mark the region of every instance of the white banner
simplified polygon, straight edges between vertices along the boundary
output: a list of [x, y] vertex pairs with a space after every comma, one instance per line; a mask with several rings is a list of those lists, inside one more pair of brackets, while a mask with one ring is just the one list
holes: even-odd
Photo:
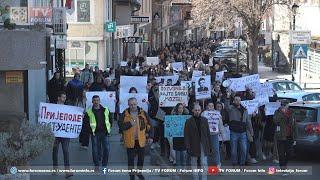
[[260, 89], [254, 90], [254, 91], [256, 95], [264, 94], [268, 94], [269, 97], [272, 97], [274, 94], [273, 87], [271, 83], [266, 82], [260, 85]]
[[119, 108], [120, 106], [120, 113], [122, 113], [125, 109], [129, 107], [128, 104], [128, 99], [135, 97], [137, 99], [138, 105], [141, 108], [147, 112], [148, 112], [148, 94], [146, 93], [122, 93], [120, 97]]
[[82, 128], [83, 117], [84, 109], [76, 106], [70, 106], [57, 104], [45, 103], [40, 103], [39, 109], [39, 113], [38, 122], [42, 125], [51, 125], [52, 131], [54, 133], [55, 137], [70, 138], [78, 138]]
[[216, 72], [215, 81], [219, 81], [221, 84], [224, 76], [224, 71], [218, 71], [220, 72]]
[[253, 112], [259, 113], [258, 112], [259, 102], [256, 100], [249, 100], [245, 101], [241, 101], [241, 105], [245, 107], [247, 110], [249, 115], [253, 114]]
[[163, 76], [155, 77], [157, 83], [162, 83], [163, 85], [167, 85], [169, 84], [167, 83], [171, 81], [171, 85], [175, 85], [179, 79], [179, 75], [175, 75], [171, 76]]
[[184, 65], [183, 62], [174, 62], [176, 63], [171, 63], [171, 65], [173, 69], [173, 70], [178, 71], [182, 71], [184, 69]]
[[162, 107], [174, 107], [179, 103], [181, 103], [185, 105], [186, 106], [188, 106], [188, 89], [187, 87], [177, 86], [160, 86], [159, 89], [159, 106]]
[[188, 89], [192, 87], [192, 81], [181, 81], [181, 86], [187, 87]]
[[232, 83], [231, 84], [229, 88], [235, 92], [245, 91], [246, 90], [246, 86], [254, 90], [254, 89], [258, 89], [260, 86], [260, 79], [258, 74], [254, 74], [256, 75], [252, 75], [239, 78], [232, 78], [230, 79]]
[[192, 82], [195, 82], [197, 77], [203, 76], [202, 75], [203, 71], [200, 71], [194, 70], [192, 74]]
[[147, 57], [146, 60], [147, 65], [150, 66], [154, 66], [159, 64], [160, 62], [159, 58], [157, 57]]
[[196, 98], [197, 100], [202, 99], [206, 99], [211, 98], [211, 76], [200, 76], [202, 77], [197, 77], [195, 83], [195, 92]]
[[255, 99], [256, 100], [259, 102], [259, 106], [262, 106], [268, 103], [269, 103], [269, 95], [267, 94], [256, 94]]
[[86, 92], [86, 108], [88, 108], [92, 107], [92, 98], [94, 95], [98, 95], [100, 98], [100, 103], [103, 107], [107, 107], [108, 108], [110, 112], [115, 112], [116, 96], [116, 92], [112, 91], [93, 91], [89, 92]]
[[121, 61], [120, 64], [121, 67], [126, 67], [127, 66], [127, 62], [125, 61]]
[[218, 127], [221, 117], [222, 119], [220, 112], [218, 111], [204, 111], [201, 116], [206, 118], [208, 121], [210, 132], [211, 133], [218, 133], [219, 131], [219, 125]]
[[275, 111], [278, 110], [281, 106], [281, 102], [270, 102], [266, 104], [265, 105], [265, 114], [266, 116], [270, 115], [274, 115]]
[[123, 93], [129, 93], [130, 88], [134, 87], [135, 88], [137, 89], [138, 93], [147, 93], [147, 77], [145, 76], [121, 76], [120, 79], [120, 96]]

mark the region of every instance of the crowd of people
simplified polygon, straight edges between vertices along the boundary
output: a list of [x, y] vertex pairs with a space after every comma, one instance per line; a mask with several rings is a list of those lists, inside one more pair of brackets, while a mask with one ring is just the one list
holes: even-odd
[[[164, 158], [168, 158], [172, 164], [178, 167], [196, 167], [199, 163], [206, 171], [208, 166], [223, 166], [222, 161], [229, 160], [235, 168], [257, 163], [259, 161], [271, 160], [275, 163], [279, 163], [281, 168], [286, 168], [290, 153], [293, 133], [290, 112], [286, 103], [281, 101], [281, 107], [272, 115], [265, 115], [264, 106], [260, 106], [258, 110], [249, 116], [247, 109], [241, 105], [241, 101], [254, 99], [255, 94], [249, 86], [245, 92], [234, 92], [223, 86], [221, 82], [215, 80], [216, 72], [225, 71], [224, 79], [241, 77], [241, 75], [231, 72], [225, 63], [212, 58], [212, 52], [219, 46], [219, 42], [203, 38], [200, 42], [187, 41], [168, 45], [161, 49], [148, 51], [149, 56], [159, 56], [159, 64], [150, 66], [146, 65], [146, 58], [141, 55], [130, 57], [126, 66], [118, 66], [114, 71], [115, 76], [113, 80], [110, 75], [114, 72], [102, 72], [97, 66], [93, 72], [87, 64], [81, 73], [76, 73], [71, 81], [65, 86], [57, 72], [48, 85], [48, 95], [50, 103], [57, 103], [62, 91], [66, 93], [66, 104], [84, 107], [84, 93], [88, 91], [117, 91], [117, 101], [119, 98], [120, 76], [148, 76], [147, 87], [149, 109], [145, 111], [137, 105], [137, 99], [131, 98], [128, 102], [129, 108], [123, 112], [119, 112], [118, 101], [115, 113], [109, 113], [108, 108], [100, 106], [100, 98], [95, 96], [92, 100], [94, 108], [86, 110], [83, 128], [79, 138], [82, 147], [87, 148], [89, 144], [89, 137], [91, 136], [94, 163], [97, 168], [102, 159], [102, 166], [107, 166], [109, 147], [108, 138], [113, 121], [117, 121], [124, 145], [127, 149], [128, 165], [130, 169], [134, 167], [134, 152], [138, 152], [138, 168], [142, 168], [144, 159], [144, 146], [150, 142], [152, 149], [160, 148], [160, 153]], [[181, 81], [190, 81], [195, 70], [211, 76], [211, 98], [203, 100], [195, 100], [195, 86], [189, 87], [188, 104], [179, 103], [174, 107], [159, 107], [159, 87], [166, 85], [179, 86]], [[185, 123], [184, 137], [164, 138], [165, 127], [163, 119], [159, 119], [157, 115], [158, 111], [163, 111], [167, 115], [192, 115]], [[210, 132], [208, 122], [204, 115], [208, 112], [215, 112], [220, 114], [219, 119], [215, 124], [215, 132]], [[156, 76], [180, 75], [176, 83], [168, 83], [158, 82]], [[182, 71], [175, 71], [170, 64], [174, 62], [184, 62], [184, 67]], [[219, 135], [226, 137], [223, 133], [226, 127], [230, 129], [229, 139], [219, 139]], [[271, 103], [277, 100], [276, 95], [269, 99]], [[137, 93], [140, 89], [132, 89], [129, 93]], [[138, 179], [145, 179], [142, 175], [138, 174]], [[130, 173], [131, 180], [136, 176]], [[206, 175], [201, 177], [206, 180]], [[198, 174], [194, 174], [196, 179]]]

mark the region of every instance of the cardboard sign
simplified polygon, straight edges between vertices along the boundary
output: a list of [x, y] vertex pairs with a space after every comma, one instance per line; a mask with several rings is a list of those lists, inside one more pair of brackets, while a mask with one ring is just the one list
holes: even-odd
[[216, 72], [215, 81], [220, 81], [218, 82], [222, 83], [224, 75], [224, 72], [226, 71], [218, 71], [220, 72]]
[[82, 126], [83, 117], [84, 109], [76, 106], [70, 106], [57, 104], [45, 103], [40, 103], [39, 109], [39, 113], [38, 122], [42, 125], [50, 125], [55, 136], [55, 137], [70, 138], [77, 138], [81, 132]]
[[133, 87], [137, 89], [138, 93], [147, 93], [147, 77], [145, 76], [121, 76], [120, 79], [120, 96], [123, 93], [129, 93], [129, 90]]
[[255, 90], [254, 89], [255, 94], [259, 96], [259, 95], [264, 94], [268, 94], [269, 97], [273, 97], [274, 96], [274, 92], [273, 87], [271, 83], [266, 82], [262, 84], [261, 84], [259, 89]]
[[171, 63], [171, 67], [172, 65], [173, 70], [178, 71], [182, 71], [184, 68], [183, 62], [174, 62], [176, 63]]
[[189, 89], [192, 88], [192, 81], [181, 81], [181, 86], [186, 87]]
[[188, 104], [188, 88], [179, 86], [160, 86], [159, 89], [159, 106], [162, 107], [174, 107], [179, 103], [181, 103], [185, 105], [186, 107]]
[[258, 100], [259, 104], [259, 106], [262, 106], [268, 103], [269, 103], [269, 95], [267, 94], [256, 94], [255, 99], [256, 100]]
[[275, 111], [279, 109], [281, 106], [281, 102], [270, 102], [266, 104], [265, 105], [265, 112], [266, 116], [270, 115], [274, 115]]
[[88, 108], [92, 107], [92, 98], [94, 95], [98, 95], [100, 98], [100, 103], [103, 107], [107, 107], [108, 108], [110, 112], [115, 112], [116, 96], [116, 92], [112, 91], [97, 91], [95, 92], [93, 91], [89, 92], [86, 92], [86, 108]]
[[197, 100], [202, 99], [206, 99], [211, 98], [211, 76], [200, 76], [195, 79], [195, 92], [196, 98]]
[[177, 137], [184, 137], [184, 128], [186, 120], [190, 118], [192, 116], [188, 115], [167, 115], [169, 116], [165, 116], [165, 136], [166, 138]]
[[208, 121], [210, 132], [211, 133], [218, 133], [219, 131], [219, 126], [218, 126], [220, 122], [221, 118], [222, 119], [221, 115], [219, 111], [205, 111], [202, 113], [202, 117], [205, 117]]
[[158, 65], [160, 61], [158, 57], [147, 57], [146, 60], [147, 65], [149, 66], [153, 66]]
[[[223, 141], [222, 140], [226, 141], [230, 141], [230, 131], [229, 126], [223, 126], [223, 132], [218, 135], [219, 139], [219, 141]], [[223, 139], [222, 137], [223, 134]]]
[[120, 113], [121, 113], [129, 107], [128, 104], [128, 100], [133, 97], [135, 97], [137, 100], [138, 106], [144, 110], [144, 111], [148, 112], [148, 94], [146, 93], [122, 93], [120, 97], [119, 107], [120, 109]]
[[192, 82], [195, 82], [197, 77], [203, 76], [202, 75], [203, 71], [200, 71], [194, 70], [192, 74]]
[[256, 113], [258, 112], [259, 102], [256, 100], [248, 100], [246, 101], [241, 101], [241, 105], [245, 107], [247, 110], [249, 115], [253, 114], [253, 112], [257, 112]]
[[120, 64], [121, 67], [126, 67], [127, 66], [127, 62], [125, 61], [121, 61]]
[[232, 78], [230, 79], [232, 83], [231, 84], [229, 88], [235, 92], [245, 91], [246, 89], [246, 87], [253, 89], [258, 89], [255, 87], [260, 86], [260, 79], [258, 74], [254, 74], [256, 75], [252, 75], [239, 78]]

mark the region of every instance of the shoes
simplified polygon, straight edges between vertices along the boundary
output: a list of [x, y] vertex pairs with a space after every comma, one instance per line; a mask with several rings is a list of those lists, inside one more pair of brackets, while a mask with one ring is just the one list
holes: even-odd
[[275, 159], [274, 158], [273, 163], [278, 164], [279, 164], [279, 161]]
[[88, 146], [82, 146], [81, 144], [80, 148], [86, 150], [88, 150]]
[[251, 158], [250, 161], [251, 164], [255, 164], [259, 162], [254, 158]]
[[74, 174], [69, 172], [65, 174], [65, 178], [67, 179], [73, 176], [73, 175]]

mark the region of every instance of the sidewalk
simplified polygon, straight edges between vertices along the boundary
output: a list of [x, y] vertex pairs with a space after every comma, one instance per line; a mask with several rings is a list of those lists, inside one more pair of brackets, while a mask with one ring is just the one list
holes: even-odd
[[[117, 122], [114, 122], [114, 125], [112, 129], [112, 134], [110, 138], [110, 147], [108, 167], [106, 168], [119, 169], [127, 169], [127, 153], [125, 148], [120, 142], [120, 136], [118, 133], [118, 127]], [[78, 139], [74, 139], [70, 142], [69, 149], [71, 169], [74, 166], [79, 166], [83, 168], [87, 168], [94, 169], [92, 158], [91, 144], [89, 145], [89, 149], [87, 150], [80, 149], [79, 146]], [[128, 180], [130, 176], [126, 175], [103, 175], [102, 169], [101, 174], [89, 175], [75, 175], [68, 179], [73, 180], [84, 180], [91, 179], [100, 180], [107, 179]], [[32, 166], [44, 166], [48, 167], [52, 166], [52, 149], [48, 149], [48, 150], [36, 159], [29, 164]], [[154, 151], [149, 151], [149, 147], [146, 147], [146, 153], [144, 163], [144, 167], [151, 166], [151, 159], [157, 159], [159, 157], [159, 153]], [[61, 180], [65, 179], [63, 173], [59, 176], [47, 175], [33, 175], [29, 178], [32, 180]], [[168, 177], [152, 176], [148, 176], [144, 173], [145, 179], [155, 180], [162, 179], [171, 179]], [[60, 147], [58, 157], [59, 165], [63, 165], [63, 155], [61, 145]], [[135, 163], [137, 163], [137, 157]]]

